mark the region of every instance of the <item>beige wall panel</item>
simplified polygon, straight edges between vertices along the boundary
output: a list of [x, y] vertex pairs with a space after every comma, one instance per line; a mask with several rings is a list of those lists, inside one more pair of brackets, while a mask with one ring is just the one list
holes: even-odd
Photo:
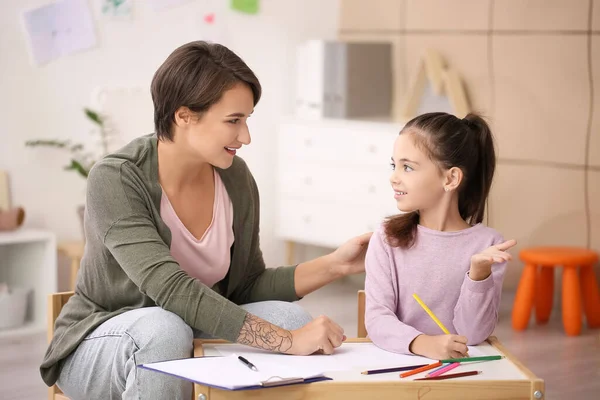
[[410, 80], [414, 75], [421, 56], [426, 49], [432, 48], [438, 51], [449, 65], [456, 69], [462, 78], [472, 109], [490, 117], [491, 109], [491, 84], [488, 65], [488, 37], [483, 34], [461, 35], [431, 34], [406, 34], [406, 57], [408, 76]]
[[[593, 80], [594, 88], [594, 101], [592, 127], [590, 135], [589, 154], [589, 164], [593, 166], [600, 167], [600, 35], [592, 35], [592, 55], [591, 59], [592, 63]], [[598, 8], [600, 8], [600, 2], [598, 2]]]
[[342, 31], [388, 31], [393, 30], [397, 31], [404, 28], [403, 24], [404, 20], [405, 0], [340, 0], [340, 14], [339, 29]]
[[[600, 253], [600, 171], [588, 171], [588, 188], [590, 212], [590, 226], [591, 230], [590, 239], [590, 247], [597, 252]], [[597, 263], [595, 267], [597, 279], [600, 281], [600, 263]]]
[[499, 148], [501, 157], [506, 158], [547, 161], [583, 165], [585, 158], [585, 144], [589, 110], [589, 90], [586, 37], [577, 35], [513, 35], [508, 36], [495, 36], [493, 43], [493, 55], [495, 90], [494, 132], [500, 143]]
[[600, 253], [600, 171], [588, 171], [588, 189], [590, 210], [591, 230], [591, 248]]
[[495, 0], [493, 7], [493, 30], [542, 31], [586, 31], [588, 28], [588, 23], [589, 2], [586, 0]]
[[467, 30], [489, 30], [489, 1], [475, 0], [456, 0], [452, 1], [442, 0], [406, 0], [406, 30], [458, 30], [462, 31]]
[[514, 257], [505, 280], [505, 288], [515, 289], [518, 283], [523, 265], [518, 258], [518, 252], [525, 247], [545, 245], [585, 246], [586, 240], [584, 205], [584, 170], [522, 165], [511, 165], [498, 163], [495, 179], [490, 198], [489, 225], [499, 231], [508, 239], [515, 238], [519, 244], [511, 252]]
[[592, 30], [596, 31], [600, 31], [600, 0], [593, 0], [593, 9], [592, 14], [593, 16], [592, 21]]

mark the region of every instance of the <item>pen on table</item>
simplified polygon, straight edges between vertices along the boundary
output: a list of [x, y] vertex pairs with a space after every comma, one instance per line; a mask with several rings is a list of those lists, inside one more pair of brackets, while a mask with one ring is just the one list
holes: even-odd
[[238, 356], [238, 359], [243, 363], [249, 368], [254, 371], [258, 371], [255, 365], [248, 361], [248, 360], [241, 356]]

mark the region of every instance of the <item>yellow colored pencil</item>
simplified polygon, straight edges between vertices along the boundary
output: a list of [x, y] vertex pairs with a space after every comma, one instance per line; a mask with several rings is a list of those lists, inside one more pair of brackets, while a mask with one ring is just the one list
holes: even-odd
[[[419, 297], [415, 292], [413, 296], [415, 299], [428, 314], [436, 323], [442, 330], [445, 334], [451, 334], [448, 330], [442, 323], [428, 307]], [[467, 351], [466, 356], [468, 356], [468, 352]]]
[[416, 293], [412, 295], [415, 299], [425, 311], [441, 329], [445, 334], [451, 334], [448, 330], [442, 323], [433, 313], [428, 307], [419, 297]]

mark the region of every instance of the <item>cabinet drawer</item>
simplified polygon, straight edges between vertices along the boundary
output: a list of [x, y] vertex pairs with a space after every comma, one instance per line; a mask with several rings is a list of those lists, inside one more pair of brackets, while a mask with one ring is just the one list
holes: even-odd
[[288, 166], [280, 168], [278, 175], [277, 189], [280, 194], [296, 197], [352, 204], [395, 204], [391, 187], [389, 181], [391, 170], [386, 166], [368, 166], [360, 167], [344, 165], [335, 166], [335, 165], [299, 162]]
[[375, 229], [383, 220], [387, 216], [398, 212], [391, 207], [384, 207], [369, 205], [354, 206], [342, 203], [338, 204], [323, 202], [308, 201], [286, 197], [280, 197], [277, 213], [276, 230], [276, 235], [283, 239], [304, 243], [334, 248], [342, 244], [350, 238]]
[[293, 160], [319, 161], [331, 163], [350, 163], [354, 165], [384, 165], [391, 156], [393, 149], [393, 144], [401, 128], [399, 125], [393, 124], [329, 123], [306, 123], [283, 124], [280, 129], [278, 150], [280, 165]]

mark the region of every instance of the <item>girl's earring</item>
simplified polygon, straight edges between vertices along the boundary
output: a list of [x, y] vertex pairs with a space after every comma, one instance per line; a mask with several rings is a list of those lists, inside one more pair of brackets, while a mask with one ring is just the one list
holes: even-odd
[[444, 188], [445, 192], [448, 192], [450, 190], [448, 189], [450, 188], [446, 187]]

